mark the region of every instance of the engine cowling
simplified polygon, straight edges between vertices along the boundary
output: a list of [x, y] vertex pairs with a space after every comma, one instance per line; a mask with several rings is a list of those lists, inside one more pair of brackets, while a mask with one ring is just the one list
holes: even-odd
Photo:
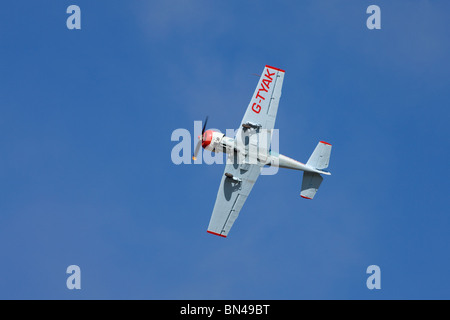
[[217, 148], [217, 151], [221, 151], [220, 144], [220, 142], [224, 136], [224, 134], [216, 131], [210, 130], [206, 130], [203, 135], [202, 140], [202, 147], [207, 150], [211, 151], [215, 151]]

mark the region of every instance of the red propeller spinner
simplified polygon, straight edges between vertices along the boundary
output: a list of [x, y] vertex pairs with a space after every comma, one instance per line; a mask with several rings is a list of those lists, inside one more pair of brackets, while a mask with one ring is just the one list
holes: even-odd
[[211, 143], [213, 136], [213, 132], [212, 130], [208, 130], [204, 132], [202, 138], [202, 147], [205, 148]]

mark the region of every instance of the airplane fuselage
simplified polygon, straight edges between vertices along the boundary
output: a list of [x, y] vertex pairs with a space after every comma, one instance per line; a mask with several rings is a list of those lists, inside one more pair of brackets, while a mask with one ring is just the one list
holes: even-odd
[[204, 132], [202, 139], [202, 146], [203, 148], [212, 152], [221, 152], [229, 154], [239, 154], [243, 156], [237, 159], [241, 159], [242, 163], [252, 163], [252, 156], [255, 163], [258, 161], [263, 163], [266, 165], [289, 169], [298, 170], [328, 175], [332, 173], [323, 170], [319, 170], [289, 157], [271, 151], [267, 152], [260, 152], [260, 150], [256, 150], [253, 153], [241, 143], [240, 144], [233, 138], [224, 135], [223, 133], [211, 130], [208, 130]]

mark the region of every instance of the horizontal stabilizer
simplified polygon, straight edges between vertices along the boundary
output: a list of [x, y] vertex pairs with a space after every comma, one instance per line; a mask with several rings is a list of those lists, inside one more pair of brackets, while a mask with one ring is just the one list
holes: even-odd
[[306, 164], [312, 167], [320, 170], [328, 167], [331, 151], [331, 144], [328, 143], [323, 141], [320, 141], [311, 155], [307, 163]]
[[317, 173], [307, 172], [305, 171], [303, 174], [302, 186], [301, 191], [301, 197], [308, 199], [313, 199], [315, 195], [318, 190], [323, 179], [321, 175]]

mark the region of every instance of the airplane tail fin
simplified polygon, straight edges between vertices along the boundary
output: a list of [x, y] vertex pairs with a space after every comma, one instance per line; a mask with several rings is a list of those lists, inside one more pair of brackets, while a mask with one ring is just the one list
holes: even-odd
[[[311, 155], [306, 165], [314, 168], [320, 170], [328, 168], [331, 151], [331, 144], [323, 141], [320, 141]], [[324, 178], [318, 173], [304, 171], [301, 192], [301, 197], [308, 199], [313, 199], [321, 184]]]

